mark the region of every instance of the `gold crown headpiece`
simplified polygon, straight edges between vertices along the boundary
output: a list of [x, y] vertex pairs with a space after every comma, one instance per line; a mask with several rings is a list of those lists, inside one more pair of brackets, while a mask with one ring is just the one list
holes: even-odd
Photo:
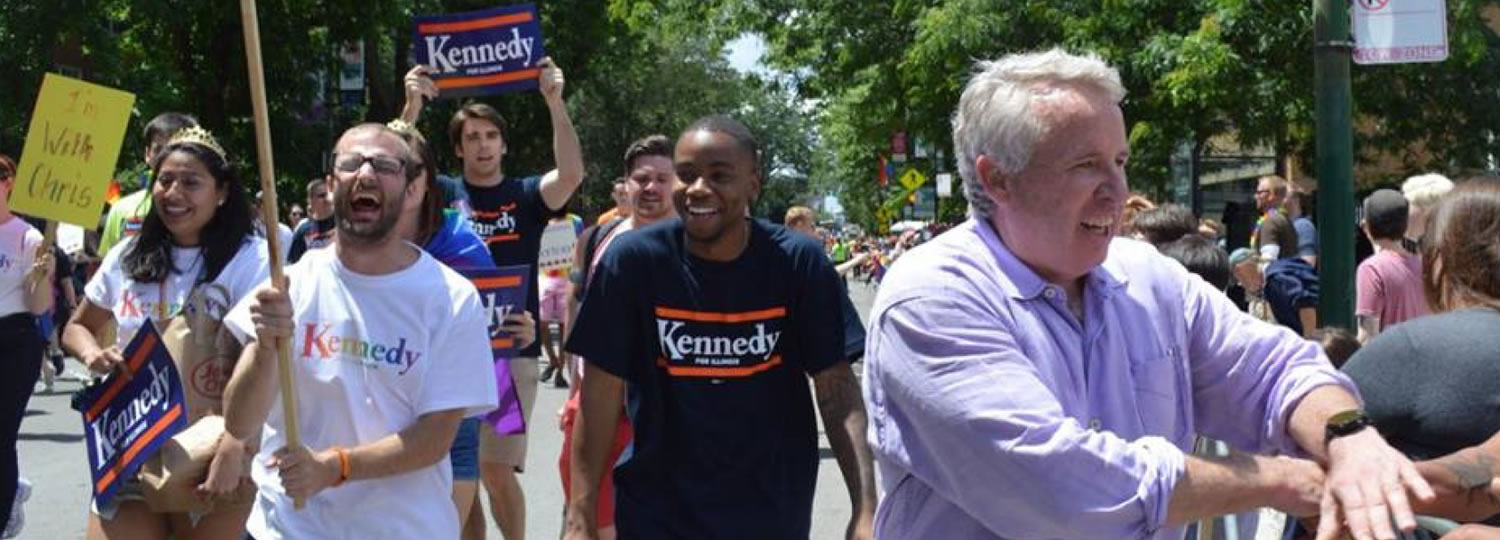
[[200, 145], [206, 147], [211, 150], [223, 160], [227, 161], [225, 152], [211, 132], [199, 126], [193, 126], [177, 130], [169, 140], [168, 144], [181, 143], [191, 143]]
[[415, 126], [408, 122], [398, 118], [390, 121], [386, 124], [388, 128], [404, 135], [407, 134], [417, 132]]

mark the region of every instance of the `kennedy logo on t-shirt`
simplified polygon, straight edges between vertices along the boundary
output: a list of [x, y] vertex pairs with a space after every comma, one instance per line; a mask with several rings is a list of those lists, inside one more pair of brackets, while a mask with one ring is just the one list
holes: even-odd
[[701, 312], [658, 306], [655, 311], [661, 354], [656, 363], [671, 375], [681, 377], [744, 378], [769, 370], [783, 363], [778, 347], [787, 311], [785, 307], [780, 307], [737, 313]]
[[517, 221], [513, 214], [518, 203], [512, 202], [499, 207], [496, 211], [485, 211], [475, 210], [471, 213], [470, 222], [472, 228], [477, 235], [484, 239], [486, 245], [502, 242], [518, 241], [521, 237], [517, 231]]
[[409, 347], [407, 337], [398, 337], [395, 343], [384, 343], [362, 339], [358, 336], [344, 335], [334, 332], [335, 325], [324, 323], [306, 323], [301, 355], [305, 359], [328, 360], [338, 358], [376, 367], [390, 367], [398, 370], [397, 375], [405, 375], [424, 354]]
[[121, 318], [131, 319], [149, 317], [163, 321], [178, 314], [183, 306], [178, 302], [161, 303], [159, 299], [153, 300], [147, 299], [131, 290], [127, 289], [123, 293], [118, 309], [118, 313]]

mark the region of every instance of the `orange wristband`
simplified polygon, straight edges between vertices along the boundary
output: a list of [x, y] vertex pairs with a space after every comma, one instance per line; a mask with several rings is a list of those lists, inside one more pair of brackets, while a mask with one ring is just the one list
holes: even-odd
[[338, 487], [347, 481], [351, 474], [350, 454], [346, 448], [339, 447], [334, 448], [338, 456], [340, 468], [340, 474], [338, 479], [333, 485], [333, 487]]

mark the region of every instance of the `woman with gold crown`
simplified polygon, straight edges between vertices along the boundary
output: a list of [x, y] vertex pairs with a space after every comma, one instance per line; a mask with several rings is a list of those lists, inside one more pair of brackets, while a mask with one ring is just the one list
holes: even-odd
[[[228, 309], [268, 278], [268, 256], [264, 241], [255, 235], [249, 204], [232, 163], [210, 132], [194, 126], [176, 132], [151, 164], [154, 181], [151, 187], [152, 210], [144, 220], [139, 234], [111, 248], [85, 290], [85, 298], [65, 329], [64, 347], [97, 375], [126, 370], [121, 352], [148, 319], [160, 331], [178, 366], [191, 423], [222, 413], [222, 391], [238, 355], [230, 340], [216, 340], [219, 320]], [[139, 476], [126, 482], [107, 504], [93, 503], [88, 526], [88, 539], [158, 539], [170, 536], [180, 540], [241, 538], [252, 500], [217, 501], [185, 511], [153, 498]], [[196, 348], [186, 352], [170, 338], [176, 328], [182, 328]], [[98, 337], [116, 325], [117, 338], [103, 343]]]

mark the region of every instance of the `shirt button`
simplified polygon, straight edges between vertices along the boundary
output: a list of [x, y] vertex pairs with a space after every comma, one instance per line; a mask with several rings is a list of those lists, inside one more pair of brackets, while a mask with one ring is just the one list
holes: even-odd
[[1049, 287], [1044, 289], [1043, 294], [1045, 297], [1050, 299], [1055, 297], [1057, 292], [1052, 288]]
[[1102, 423], [1098, 418], [1094, 418], [1089, 422], [1088, 426], [1090, 430], [1096, 431], [1100, 430]]
[[365, 401], [368, 407], [369, 406], [374, 406], [373, 398], [371, 397], [367, 397]]

